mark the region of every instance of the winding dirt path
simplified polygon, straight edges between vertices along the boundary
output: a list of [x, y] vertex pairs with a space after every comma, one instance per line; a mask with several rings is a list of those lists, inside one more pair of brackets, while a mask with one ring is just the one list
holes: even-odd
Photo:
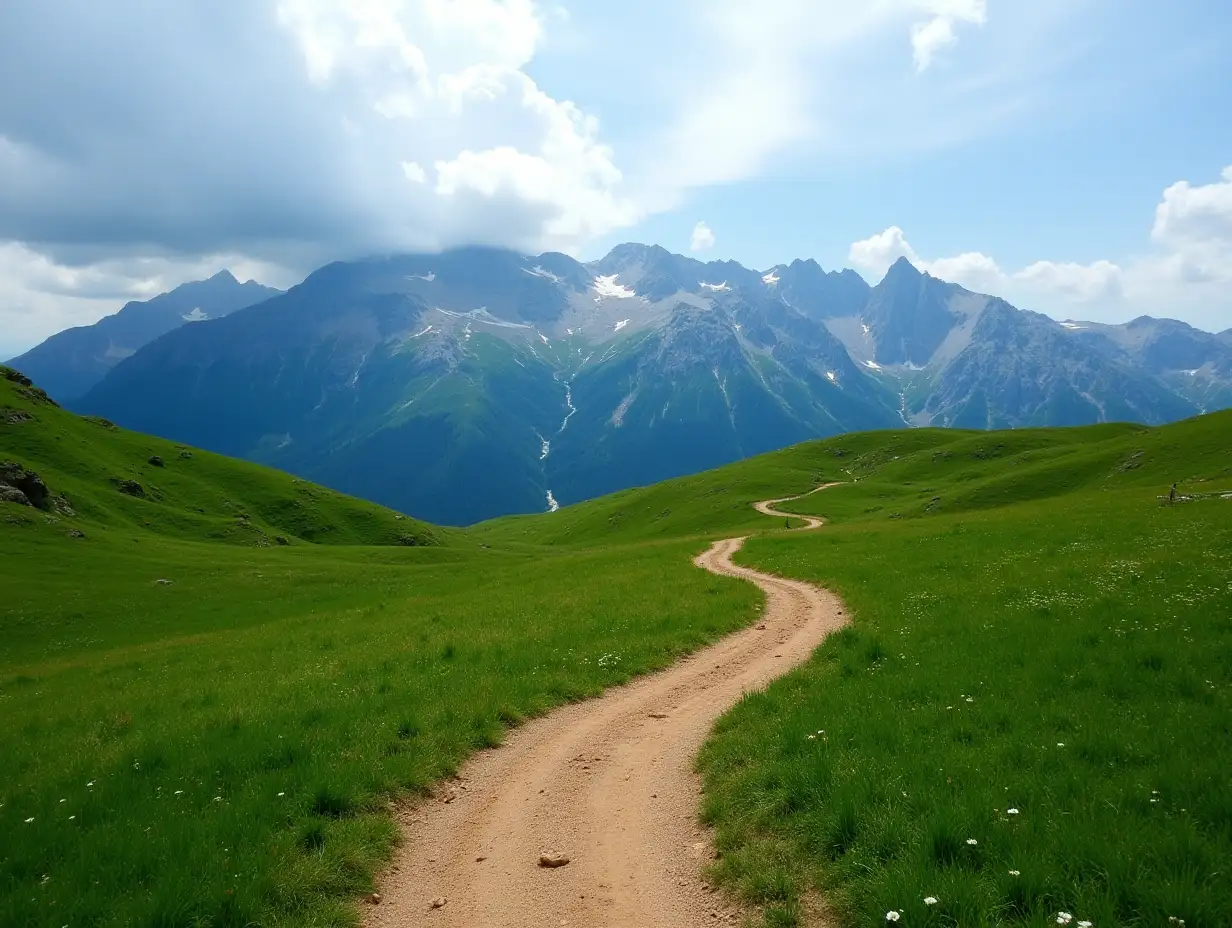
[[[366, 922], [371, 928], [425, 926], [445, 928], [692, 928], [740, 920], [733, 903], [704, 883], [702, 870], [712, 857], [708, 833], [698, 821], [700, 786], [693, 761], [717, 718], [746, 692], [758, 689], [808, 659], [820, 641], [847, 622], [841, 600], [823, 589], [735, 565], [731, 560], [745, 538], [718, 540], [694, 562], [710, 572], [752, 581], [767, 594], [760, 624], [732, 634], [660, 672], [612, 690], [601, 698], [561, 708], [510, 733], [504, 746], [478, 754], [431, 799], [401, 813], [404, 842], [381, 884], [381, 903], [368, 908]], [[566, 854], [571, 862], [559, 869], [539, 866], [542, 853]], [[757, 503], [757, 510], [772, 516], [793, 517], [774, 508], [785, 499]], [[822, 520], [800, 515], [815, 529]]]

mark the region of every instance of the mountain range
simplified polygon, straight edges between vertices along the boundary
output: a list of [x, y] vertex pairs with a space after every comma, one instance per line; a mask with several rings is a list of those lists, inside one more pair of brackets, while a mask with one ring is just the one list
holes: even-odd
[[[1170, 320], [1143, 318], [1119, 326], [1057, 321], [922, 273], [903, 258], [872, 288], [853, 270], [827, 272], [810, 259], [755, 272], [733, 261], [702, 262], [655, 246], [624, 244], [590, 264], [554, 252], [531, 257], [500, 249], [466, 248], [430, 255], [396, 255], [326, 265], [291, 290], [215, 318], [171, 328], [125, 358], [80, 398], [61, 393], [72, 406], [130, 427], [272, 465], [437, 523], [464, 524], [508, 513], [541, 510], [703, 469], [814, 437], [907, 424], [994, 428], [1126, 420], [1157, 424], [1232, 405], [1232, 340]], [[54, 378], [40, 375], [24, 359], [52, 352], [54, 338], [14, 363], [58, 394]]]
[[206, 280], [188, 283], [146, 301], [130, 301], [122, 309], [92, 325], [64, 330], [8, 363], [20, 369], [61, 402], [69, 402], [80, 397], [103, 378], [114, 366], [160, 336], [185, 324], [217, 318], [267, 299], [282, 292], [250, 280], [242, 284], [226, 269]]

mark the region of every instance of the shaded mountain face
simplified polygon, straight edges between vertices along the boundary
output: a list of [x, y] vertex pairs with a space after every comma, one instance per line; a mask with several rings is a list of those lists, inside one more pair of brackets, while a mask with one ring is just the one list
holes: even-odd
[[862, 313], [869, 300], [871, 288], [858, 273], [850, 269], [826, 272], [813, 259], [803, 260], [798, 259], [787, 265], [778, 265], [765, 273], [761, 279], [786, 303], [812, 319], [858, 316]]
[[278, 290], [262, 286], [254, 281], [239, 283], [230, 272], [225, 270], [204, 281], [189, 283], [147, 301], [129, 302], [118, 312], [92, 325], [73, 328], [58, 333], [24, 354], [7, 362], [34, 379], [59, 402], [70, 403], [81, 396], [97, 383], [118, 363], [163, 334], [181, 326], [220, 317], [278, 294]]
[[498, 249], [468, 248], [432, 255], [400, 255], [327, 265], [286, 293], [229, 315], [172, 330], [116, 366], [78, 405], [125, 425], [272, 465], [435, 522], [459, 525], [508, 513], [536, 511], [722, 464], [808, 438], [906, 423], [985, 427], [1088, 423], [1120, 418], [1155, 423], [1192, 415], [1202, 404], [1173, 381], [1175, 364], [1199, 361], [1212, 376], [1224, 370], [1227, 345], [1221, 338], [1157, 319], [1101, 331], [1060, 323], [896, 264], [874, 289], [851, 272], [831, 273], [803, 260], [758, 273], [731, 262], [701, 262], [651, 246], [628, 244], [587, 265], [561, 254], [526, 256]]
[[960, 319], [952, 304], [953, 296], [962, 289], [920, 272], [905, 258], [901, 258], [890, 268], [885, 277], [873, 290], [862, 315], [875, 345], [874, 360], [881, 365], [905, 364], [920, 366], [927, 365]]
[[1001, 300], [993, 300], [980, 315], [966, 348], [939, 372], [922, 407], [931, 424], [970, 428], [996, 428], [1055, 425], [1077, 425], [1108, 421], [1167, 422], [1197, 414], [1197, 407], [1153, 378], [1074, 337], [1048, 317], [1018, 310]]
[[1232, 343], [1224, 336], [1204, 332], [1177, 320], [1159, 319], [1143, 316], [1122, 325], [1112, 325], [1084, 322], [1061, 323], [1072, 337], [1106, 353], [1110, 357], [1151, 374], [1202, 411], [1232, 407]]

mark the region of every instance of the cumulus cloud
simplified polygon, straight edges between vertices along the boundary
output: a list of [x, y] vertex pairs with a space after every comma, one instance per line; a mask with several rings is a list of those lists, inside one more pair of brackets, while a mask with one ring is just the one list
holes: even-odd
[[891, 226], [883, 232], [852, 244], [849, 250], [848, 260], [855, 269], [865, 272], [868, 276], [879, 279], [898, 259], [905, 257], [918, 267], [922, 263], [917, 253], [906, 240], [903, 230], [897, 226]]
[[1203, 186], [1181, 181], [1163, 191], [1149, 236], [1156, 247], [1118, 263], [1103, 259], [1088, 263], [1040, 260], [1013, 271], [1003, 270], [993, 258], [976, 251], [931, 260], [920, 256], [897, 225], [850, 245], [849, 262], [871, 280], [879, 280], [894, 261], [905, 256], [921, 270], [974, 291], [998, 295], [1024, 306], [1064, 319], [1077, 316], [1095, 321], [1124, 321], [1125, 317], [1141, 314], [1173, 316], [1214, 331], [1232, 324], [1232, 169], [1227, 167], [1218, 181]]
[[983, 25], [987, 22], [987, 0], [925, 0], [921, 5], [923, 11], [931, 14], [930, 18], [914, 24], [911, 31], [911, 40], [916, 73], [922, 73], [930, 67], [938, 54], [957, 42], [956, 26], [960, 23]]
[[693, 229], [691, 237], [690, 250], [696, 252], [707, 250], [714, 247], [716, 239], [714, 233], [705, 222], [699, 221]]
[[[272, 0], [221, 6], [203, 0], [162, 6], [127, 0], [100, 6], [50, 1], [0, 6], [0, 84], [26, 89], [0, 97], [0, 236], [78, 260], [128, 247], [193, 253], [236, 250], [272, 257], [294, 245], [307, 252], [305, 262], [367, 251], [484, 242], [527, 247], [574, 248], [589, 237], [636, 221], [640, 212], [621, 191], [622, 175], [592, 116], [544, 92], [525, 71], [542, 38], [542, 25], [532, 0], [362, 0]], [[490, 221], [523, 203], [528, 217], [510, 229]], [[68, 73], [92, 75], [87, 82], [67, 81]]]

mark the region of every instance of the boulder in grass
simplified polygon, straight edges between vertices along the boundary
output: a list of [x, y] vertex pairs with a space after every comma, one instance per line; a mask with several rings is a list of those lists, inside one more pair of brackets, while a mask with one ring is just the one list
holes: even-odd
[[14, 462], [2, 462], [0, 466], [0, 484], [19, 491], [26, 498], [27, 504], [40, 509], [47, 510], [51, 508], [51, 495], [46, 485], [38, 475]]

